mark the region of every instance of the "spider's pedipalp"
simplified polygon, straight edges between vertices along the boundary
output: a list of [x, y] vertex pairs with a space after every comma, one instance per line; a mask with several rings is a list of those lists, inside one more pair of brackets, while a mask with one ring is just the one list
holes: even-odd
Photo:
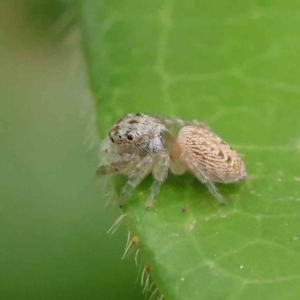
[[133, 156], [127, 155], [120, 156], [117, 147], [111, 141], [108, 137], [101, 141], [100, 146], [99, 157], [100, 165], [95, 173], [100, 176], [112, 173], [128, 174], [134, 165], [134, 161]]
[[117, 147], [111, 141], [109, 137], [107, 137], [101, 141], [99, 147], [99, 163], [100, 167], [102, 165], [113, 163], [112, 162], [120, 160]]
[[107, 165], [103, 165], [98, 168], [96, 172], [97, 175], [106, 175], [112, 173], [118, 173], [125, 174], [129, 172], [134, 167], [133, 165], [133, 161], [122, 160], [118, 160], [120, 161], [117, 161]]
[[141, 160], [138, 156], [130, 155], [117, 155], [119, 156], [113, 155], [114, 160], [105, 158], [105, 161], [109, 162], [107, 163], [109, 164], [104, 164], [99, 166], [96, 172], [96, 174], [100, 176], [102, 175], [106, 175], [112, 173], [118, 173], [124, 175], [129, 175], [134, 172], [137, 167], [137, 163]]

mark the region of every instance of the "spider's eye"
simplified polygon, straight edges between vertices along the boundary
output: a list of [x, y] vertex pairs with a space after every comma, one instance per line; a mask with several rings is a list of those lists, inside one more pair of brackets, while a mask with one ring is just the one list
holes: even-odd
[[128, 141], [129, 140], [133, 140], [134, 138], [133, 134], [129, 133], [127, 136]]
[[120, 135], [118, 135], [118, 138], [121, 139], [123, 137]]

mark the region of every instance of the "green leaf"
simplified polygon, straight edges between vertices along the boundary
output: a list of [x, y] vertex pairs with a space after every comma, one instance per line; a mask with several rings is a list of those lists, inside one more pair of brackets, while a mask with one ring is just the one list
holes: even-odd
[[300, 1], [215, 1], [175, 0], [154, 1], [136, 1], [89, 0], [82, 3], [82, 35], [92, 90], [96, 98], [98, 127], [102, 138], [115, 121], [127, 113], [139, 112], [191, 119], [198, 119], [209, 124], [214, 131], [244, 156], [249, 178], [246, 183], [217, 186], [228, 202], [227, 207], [221, 207], [202, 184], [188, 175], [175, 177], [170, 175], [162, 188], [154, 208], [145, 212], [144, 205], [151, 183], [150, 178], [141, 184], [124, 209], [129, 230], [139, 237], [143, 263], [150, 265], [150, 273], [157, 286], [166, 299], [295, 299], [300, 293], [300, 120], [299, 52], [300, 48], [299, 29]]

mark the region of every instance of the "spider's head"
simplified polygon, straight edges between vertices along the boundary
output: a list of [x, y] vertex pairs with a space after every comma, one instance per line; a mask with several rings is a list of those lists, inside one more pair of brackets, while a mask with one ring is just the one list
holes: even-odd
[[120, 154], [137, 154], [141, 156], [147, 156], [145, 155], [156, 153], [164, 147], [163, 135], [167, 130], [165, 126], [156, 118], [147, 115], [141, 114], [128, 114], [123, 118], [116, 122], [113, 127], [109, 132], [109, 136], [112, 142], [118, 146]]

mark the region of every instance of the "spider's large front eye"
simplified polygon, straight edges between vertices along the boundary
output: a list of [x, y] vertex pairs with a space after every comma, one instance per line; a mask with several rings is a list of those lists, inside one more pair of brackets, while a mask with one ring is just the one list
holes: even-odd
[[134, 139], [134, 135], [130, 133], [127, 135], [127, 139], [129, 140], [133, 140]]

